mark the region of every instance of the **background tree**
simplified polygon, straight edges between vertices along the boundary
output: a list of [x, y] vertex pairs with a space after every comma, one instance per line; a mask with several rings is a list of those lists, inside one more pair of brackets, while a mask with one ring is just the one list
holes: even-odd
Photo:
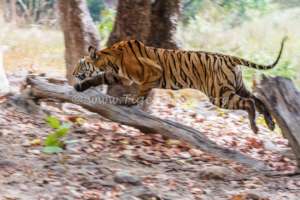
[[151, 28], [148, 36], [147, 43], [148, 45], [156, 47], [160, 47], [172, 49], [176, 49], [177, 47], [176, 41], [174, 39], [174, 35], [176, 32], [177, 23], [179, 18], [180, 10], [180, 0], [157, 0], [152, 4], [151, 15]]
[[18, 1], [14, 0], [4, 0], [3, 4], [4, 8], [4, 18], [6, 22], [9, 22], [16, 23], [17, 17], [17, 11], [16, 2]]
[[147, 44], [158, 47], [171, 48], [177, 48], [176, 42], [173, 40], [173, 36], [176, 30], [177, 22], [179, 16], [180, 10], [180, 0], [158, 0], [154, 1], [148, 0], [123, 0], [118, 3], [116, 22], [115, 23], [114, 28], [109, 38], [107, 45], [110, 46], [115, 43], [122, 40], [135, 39], [139, 40]]
[[151, 23], [150, 25], [151, 4], [151, 0], [122, 0], [118, 2], [116, 21], [112, 32], [106, 45], [110, 46], [115, 43], [122, 40], [135, 39], [145, 42], [147, 41], [148, 36], [150, 29]]
[[58, 4], [60, 16], [61, 27], [64, 33], [65, 47], [65, 57], [67, 73], [66, 76], [68, 80], [69, 84], [74, 84], [74, 78], [72, 75], [73, 70], [75, 65], [82, 56], [87, 54], [88, 45], [92, 45], [99, 48], [99, 37], [98, 32], [93, 22], [87, 7], [85, 0], [58, 0]]
[[4, 19], [4, 1], [0, 1], [0, 21], [1, 23]]
[[48, 24], [50, 20], [55, 19], [55, 11], [54, 7], [55, 3], [55, 0], [5, 0], [4, 2], [3, 0], [4, 8], [4, 17], [7, 22], [12, 22], [18, 24], [22, 23], [23, 24], [42, 24], [40, 23]]

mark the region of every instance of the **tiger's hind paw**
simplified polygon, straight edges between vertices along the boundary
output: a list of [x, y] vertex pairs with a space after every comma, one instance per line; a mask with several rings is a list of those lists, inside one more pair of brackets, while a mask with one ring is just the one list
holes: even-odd
[[265, 120], [268, 127], [271, 131], [274, 131], [275, 127], [275, 122], [271, 119], [269, 120]]
[[251, 128], [254, 133], [257, 134], [258, 134], [259, 130], [257, 126], [255, 125], [257, 124], [251, 124]]

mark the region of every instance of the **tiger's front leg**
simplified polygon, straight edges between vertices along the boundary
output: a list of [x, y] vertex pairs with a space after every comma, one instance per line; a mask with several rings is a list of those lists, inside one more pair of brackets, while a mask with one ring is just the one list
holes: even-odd
[[[125, 64], [129, 66], [128, 67], [128, 68], [135, 69], [135, 73], [131, 73], [130, 76], [131, 76], [131, 80], [138, 86], [138, 90], [137, 93], [132, 94], [125, 97], [125, 104], [128, 105], [133, 105], [140, 104], [143, 108], [145, 105], [145, 100], [152, 88], [156, 88], [159, 87], [160, 80], [162, 75], [162, 70], [161, 66], [157, 64], [153, 61], [152, 60], [147, 58], [139, 57], [139, 63], [130, 62]], [[127, 74], [129, 74], [128, 71]]]
[[101, 74], [84, 80], [79, 83], [78, 83], [74, 85], [74, 89], [79, 92], [82, 92], [92, 87], [95, 87], [99, 85], [108, 84], [106, 85], [118, 84], [122, 81], [120, 77], [110, 72], [105, 72]]
[[[82, 92], [92, 87], [96, 87], [96, 86], [105, 84], [108, 85], [126, 85], [126, 86], [130, 85], [130, 81], [110, 72], [105, 72], [101, 74], [87, 79], [86, 79], [81, 82], [74, 85], [74, 89], [79, 92]], [[114, 96], [110, 97], [112, 98], [110, 102], [112, 104], [121, 105], [125, 105], [129, 106], [131, 105], [135, 105], [138, 103], [138, 99], [134, 98], [137, 96], [129, 95], [125, 95], [127, 96]]]
[[144, 79], [140, 85], [139, 89], [138, 98], [143, 101], [142, 106], [144, 108], [148, 107], [147, 106], [148, 101], [146, 101], [148, 95], [153, 88], [158, 88], [159, 86], [160, 81], [162, 77], [162, 70], [161, 66], [157, 65], [157, 64], [150, 60], [143, 60], [142, 58], [141, 62], [146, 66], [144, 72]]

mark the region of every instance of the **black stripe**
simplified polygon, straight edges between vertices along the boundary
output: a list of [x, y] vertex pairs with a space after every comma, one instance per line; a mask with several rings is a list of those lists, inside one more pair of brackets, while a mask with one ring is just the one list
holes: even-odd
[[[200, 53], [200, 59], [199, 59], [201, 64], [203, 68], [204, 76], [204, 83], [202, 84], [205, 84], [205, 82], [207, 75], [207, 71], [206, 70], [208, 66], [203, 63], [206, 63], [206, 61], [204, 61], [201, 59], [202, 57]], [[207, 59], [206, 54], [205, 55], [205, 59]]]
[[112, 55], [108, 52], [102, 51], [99, 53], [107, 55]]
[[[222, 70], [221, 68], [220, 70], [223, 75], [223, 76], [227, 81], [230, 85], [234, 86], [234, 83], [229, 79], [227, 75], [223, 70], [224, 67], [225, 69], [225, 67], [229, 69], [227, 70], [231, 70], [229, 71], [234, 74], [235, 76], [235, 74], [231, 69], [226, 66], [224, 66], [223, 68], [222, 66]], [[224, 63], [223, 64], [224, 60], [224, 59], [221, 58], [221, 64], [223, 67]]]
[[236, 65], [232, 59], [232, 57], [230, 56], [228, 56], [228, 60], [230, 63], [232, 67], [236, 66]]
[[144, 51], [147, 57], [150, 58], [151, 58], [148, 53], [148, 47], [144, 47]]
[[[176, 62], [176, 58], [174, 57], [175, 55], [173, 51], [169, 54], [171, 54], [171, 59], [173, 60], [173, 64], [175, 69], [172, 70], [175, 70], [177, 73]], [[178, 86], [178, 87], [182, 88], [184, 86], [180, 84], [182, 83], [179, 82], [177, 77], [176, 76], [174, 77], [176, 82]], [[179, 72], [179, 77], [180, 75], [180, 71]], [[181, 69], [177, 69], [179, 70]]]
[[142, 75], [144, 75], [144, 70], [145, 68], [143, 64], [141, 63], [136, 54], [134, 51], [133, 47], [131, 43], [132, 42], [128, 42], [130, 48], [135, 57], [141, 66], [142, 68]]
[[190, 52], [185, 52], [187, 53], [188, 61], [191, 62], [191, 58], [190, 60], [191, 55]]
[[135, 40], [135, 44], [137, 45], [140, 55], [143, 56], [141, 49], [141, 46], [139, 42]]
[[[176, 79], [175, 75], [173, 73], [172, 67], [173, 69], [173, 67], [169, 65], [169, 69], [171, 77], [170, 77], [174, 84], [177, 85], [176, 82], [177, 82]], [[170, 59], [174, 62], [172, 63], [175, 64], [174, 60]], [[167, 63], [170, 64], [170, 61]]]
[[[214, 67], [217, 61], [217, 57], [216, 59], [215, 55], [212, 55], [212, 61], [211, 65], [214, 69]], [[221, 69], [216, 69], [219, 70]]]
[[185, 70], [180, 70], [180, 74], [185, 82], [187, 83], [187, 76], [184, 71]]
[[157, 48], [154, 48], [154, 53], [157, 57], [160, 65], [163, 65], [163, 62], [161, 61], [159, 53], [157, 52]]
[[223, 56], [223, 59], [228, 67], [232, 68], [233, 67], [231, 63], [228, 63], [228, 59], [225, 59], [227, 58]]
[[[201, 76], [198, 71], [197, 66], [195, 66], [194, 62], [191, 62], [192, 67], [191, 65], [192, 69], [192, 70], [197, 79], [200, 80], [201, 84], [204, 84], [201, 78]], [[195, 86], [196, 90], [197, 88], [196, 87], [198, 86]]]

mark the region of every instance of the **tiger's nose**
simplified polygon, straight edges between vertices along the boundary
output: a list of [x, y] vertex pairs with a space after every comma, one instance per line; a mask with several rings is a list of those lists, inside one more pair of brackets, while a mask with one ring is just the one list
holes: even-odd
[[85, 74], [82, 74], [78, 76], [78, 79], [83, 80], [86, 78]]

